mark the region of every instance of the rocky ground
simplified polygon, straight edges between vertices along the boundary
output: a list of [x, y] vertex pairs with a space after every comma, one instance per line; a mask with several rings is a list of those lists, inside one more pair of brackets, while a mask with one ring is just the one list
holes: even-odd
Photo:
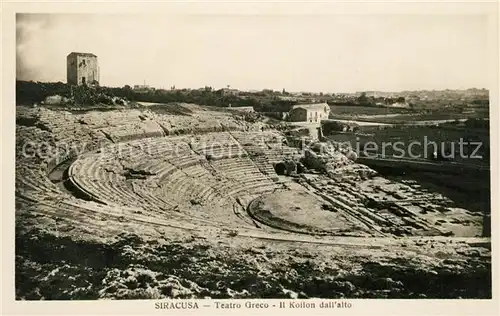
[[40, 230], [33, 230], [16, 236], [16, 295], [18, 299], [36, 300], [79, 299], [136, 299], [159, 298], [381, 298], [491, 298], [491, 265], [488, 245], [482, 244], [471, 245], [447, 241], [403, 242], [389, 250], [374, 246], [366, 248], [346, 245], [315, 245], [299, 243], [272, 243], [260, 240], [248, 240], [239, 237], [223, 238], [217, 243], [212, 240], [187, 238], [183, 240], [145, 240], [134, 234], [123, 234], [113, 243], [101, 243], [55, 236]]

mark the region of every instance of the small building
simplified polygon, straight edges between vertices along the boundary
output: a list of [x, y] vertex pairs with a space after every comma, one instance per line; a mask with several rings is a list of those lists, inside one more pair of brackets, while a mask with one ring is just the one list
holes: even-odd
[[330, 106], [326, 103], [318, 103], [314, 104], [307, 104], [297, 105], [293, 106], [289, 113], [289, 120], [293, 122], [313, 122], [318, 123], [322, 120], [328, 119], [330, 111]]
[[240, 92], [238, 89], [234, 89], [224, 88], [222, 89], [221, 90], [221, 95], [224, 96], [237, 96], [241, 93]]
[[289, 101], [296, 102], [298, 99], [296, 97], [290, 96], [278, 96], [278, 99], [282, 101]]
[[143, 93], [145, 94], [156, 91], [154, 90], [156, 89], [148, 85], [145, 84], [141, 85], [134, 85], [133, 90], [134, 92], [139, 93]]
[[95, 85], [99, 84], [99, 68], [97, 58], [97, 56], [91, 53], [87, 53], [71, 52], [67, 57], [67, 83], [71, 85]]

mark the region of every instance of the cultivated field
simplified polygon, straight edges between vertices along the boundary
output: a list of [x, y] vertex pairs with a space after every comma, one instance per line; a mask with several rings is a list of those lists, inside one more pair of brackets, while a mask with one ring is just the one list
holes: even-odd
[[330, 119], [349, 120], [353, 120], [361, 122], [369, 122], [391, 124], [407, 124], [416, 123], [420, 121], [428, 121], [429, 124], [432, 121], [450, 121], [462, 119], [477, 118], [489, 118], [489, 107], [479, 107], [466, 109], [446, 108], [427, 109], [411, 108], [383, 107], [355, 106], [331, 106]]

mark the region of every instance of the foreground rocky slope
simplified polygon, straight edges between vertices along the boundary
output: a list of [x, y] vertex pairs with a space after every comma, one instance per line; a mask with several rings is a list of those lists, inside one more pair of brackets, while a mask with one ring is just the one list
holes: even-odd
[[[16, 292], [18, 299], [86, 299], [109, 298], [115, 299], [184, 298], [350, 298], [491, 298], [491, 268], [488, 249], [478, 245], [472, 249], [464, 243], [457, 245], [444, 241], [428, 242], [421, 246], [411, 243], [404, 247], [402, 243], [390, 252], [375, 246], [360, 250], [357, 246], [341, 245], [337, 246], [271, 243], [264, 241], [244, 240], [237, 237], [217, 243], [203, 239], [146, 241], [135, 235], [121, 235], [116, 242], [106, 244], [55, 236], [41, 231], [30, 231], [17, 237], [16, 243]], [[459, 249], [450, 252], [451, 247]]]

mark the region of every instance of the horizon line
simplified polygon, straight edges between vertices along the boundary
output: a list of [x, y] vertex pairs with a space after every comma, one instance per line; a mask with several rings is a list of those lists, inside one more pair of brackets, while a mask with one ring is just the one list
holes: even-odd
[[[466, 88], [418, 88], [399, 90], [381, 90], [371, 89], [351, 91], [336, 92], [328, 91], [310, 91], [304, 90], [294, 91], [283, 88], [278, 89], [270, 88], [251, 89], [247, 88], [235, 88], [229, 85], [229, 88], [225, 87], [215, 88], [209, 84], [204, 86], [196, 87], [178, 87], [174, 90], [198, 90], [207, 87], [211, 87], [215, 91], [225, 89], [229, 89], [244, 92], [261, 92], [265, 90], [271, 90], [274, 92], [280, 91], [284, 89], [286, 93], [312, 93], [317, 94], [321, 93], [332, 94], [349, 94], [373, 92], [386, 93], [418, 92], [427, 91], [433, 92], [448, 91], [482, 90], [491, 91], [487, 88], [474, 86]], [[19, 81], [41, 83], [59, 83], [68, 84], [67, 82], [61, 81], [47, 81], [25, 80], [16, 78], [16, 82]], [[103, 85], [98, 86], [110, 88], [123, 88], [127, 85], [132, 88], [136, 85], [140, 85], [145, 86], [142, 84], [128, 84], [121, 86]], [[145, 84], [147, 86], [157, 90], [164, 89], [162, 90], [172, 91], [170, 88], [160, 87]]]

